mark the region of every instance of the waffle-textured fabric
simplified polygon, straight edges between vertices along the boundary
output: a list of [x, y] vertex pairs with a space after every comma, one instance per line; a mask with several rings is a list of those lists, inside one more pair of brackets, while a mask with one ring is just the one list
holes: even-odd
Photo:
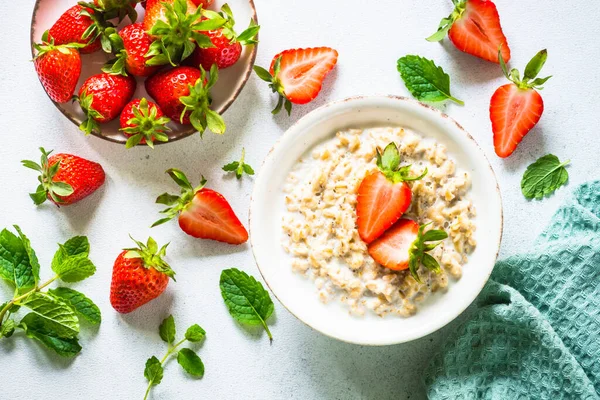
[[552, 399], [600, 399], [600, 180], [579, 186], [555, 214], [550, 224], [528, 251], [497, 263], [490, 280], [476, 301], [472, 315], [443, 346], [441, 351], [432, 361], [424, 375], [428, 395], [430, 400], [505, 399]]

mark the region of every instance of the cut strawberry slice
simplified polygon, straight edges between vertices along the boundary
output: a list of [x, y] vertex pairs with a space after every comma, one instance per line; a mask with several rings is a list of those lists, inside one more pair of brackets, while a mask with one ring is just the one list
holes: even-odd
[[427, 169], [422, 175], [414, 177], [409, 176], [411, 165], [400, 167], [400, 155], [398, 149], [394, 143], [390, 143], [385, 149], [382, 156], [377, 149], [377, 164], [380, 170], [369, 174], [362, 180], [359, 187], [356, 207], [358, 231], [362, 240], [368, 244], [381, 235], [397, 221], [409, 207], [412, 199], [412, 191], [406, 182], [421, 179], [427, 174]]
[[459, 50], [492, 62], [499, 63], [498, 50], [501, 46], [503, 57], [507, 62], [510, 58], [510, 50], [501, 26], [497, 9], [494, 3], [488, 0], [464, 0], [455, 2], [455, 9], [449, 17], [442, 19], [438, 31], [426, 40], [431, 41], [441, 41], [448, 34], [451, 41]]
[[242, 244], [248, 240], [248, 234], [229, 204], [222, 195], [210, 189], [204, 188], [206, 181], [203, 177], [201, 184], [194, 188], [182, 171], [175, 169], [170, 169], [166, 171], [176, 183], [182, 188], [180, 196], [164, 193], [157, 198], [156, 203], [170, 206], [161, 212], [167, 216], [159, 220], [152, 225], [153, 227], [166, 222], [178, 216], [180, 228], [186, 233], [196, 238], [209, 239], [232, 244]]
[[338, 52], [332, 48], [324, 47], [317, 48], [297, 49], [286, 50], [276, 55], [273, 59], [269, 71], [256, 65], [254, 69], [258, 76], [269, 83], [272, 90], [279, 94], [279, 101], [272, 114], [277, 114], [285, 103], [286, 112], [291, 113], [291, 103], [298, 104], [305, 104], [316, 98], [322, 88], [322, 84], [326, 76], [337, 64]]
[[[440, 269], [439, 263], [430, 255], [426, 253], [432, 250], [448, 237], [446, 233], [442, 230], [431, 230], [423, 232], [427, 225], [423, 225], [419, 226], [415, 221], [402, 218], [394, 226], [387, 231], [379, 238], [368, 246], [368, 251], [371, 256], [376, 262], [385, 267], [397, 271], [409, 269], [414, 279], [420, 282], [417, 270], [422, 263], [426, 268], [438, 273]], [[426, 243], [428, 242], [438, 242], [436, 243]]]
[[493, 95], [490, 104], [490, 116], [494, 138], [494, 145], [496, 153], [499, 157], [507, 157], [511, 155], [527, 133], [537, 124], [544, 110], [544, 105], [542, 97], [536, 90], [541, 90], [543, 84], [551, 77], [541, 78], [536, 78], [547, 59], [547, 50], [542, 50], [528, 63], [522, 81], [519, 72], [515, 69], [509, 72], [501, 54], [499, 56], [500, 61], [504, 74], [512, 83], [501, 86]]

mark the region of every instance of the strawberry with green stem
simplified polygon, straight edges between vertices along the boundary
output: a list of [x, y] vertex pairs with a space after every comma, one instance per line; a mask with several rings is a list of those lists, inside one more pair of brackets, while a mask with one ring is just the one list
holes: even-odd
[[189, 0], [148, 0], [144, 22], [144, 29], [155, 39], [146, 55], [149, 59], [146, 63], [151, 66], [170, 64], [174, 66], [178, 65], [192, 54], [196, 46], [203, 47], [213, 47], [209, 37], [199, 32], [217, 29], [224, 25], [225, 21], [218, 13], [198, 8]]
[[491, 99], [490, 106], [490, 116], [494, 138], [494, 146], [496, 154], [500, 157], [507, 157], [511, 155], [523, 138], [539, 121], [544, 109], [543, 99], [537, 90], [543, 89], [542, 85], [552, 76], [536, 78], [547, 60], [547, 51], [544, 49], [539, 52], [530, 60], [525, 69], [523, 79], [521, 79], [518, 69], [513, 69], [509, 72], [500, 49], [498, 55], [503, 73], [511, 83], [502, 86], [496, 90]]
[[156, 203], [169, 206], [161, 212], [167, 216], [155, 222], [152, 227], [165, 223], [177, 216], [180, 228], [187, 234], [197, 238], [214, 240], [226, 243], [239, 245], [248, 241], [248, 233], [225, 198], [219, 193], [205, 187], [207, 181], [203, 177], [199, 186], [193, 187], [184, 173], [177, 169], [170, 169], [166, 171], [181, 189], [180, 195], [173, 195], [166, 192], [157, 198]]
[[35, 192], [29, 195], [37, 206], [43, 203], [48, 199], [58, 206], [73, 204], [92, 194], [105, 182], [105, 174], [101, 165], [74, 155], [61, 153], [50, 156], [52, 151], [46, 152], [43, 147], [39, 149], [42, 153], [40, 164], [29, 160], [22, 160], [23, 165], [40, 173], [38, 178], [39, 184]]
[[260, 28], [252, 18], [248, 27], [245, 31], [238, 35], [234, 29], [235, 22], [232, 11], [228, 4], [224, 4], [219, 14], [226, 22], [221, 28], [214, 30], [203, 32], [209, 38], [214, 47], [197, 47], [190, 58], [192, 66], [202, 65], [206, 69], [210, 69], [213, 64], [217, 65], [219, 69], [225, 69], [235, 64], [240, 58], [242, 51], [242, 46], [253, 45], [258, 43], [256, 37]]
[[174, 280], [175, 273], [167, 262], [163, 259], [166, 255], [167, 244], [159, 248], [154, 239], [148, 237], [147, 244], [132, 239], [138, 247], [124, 249], [117, 258], [114, 264], [110, 292], [110, 303], [118, 313], [129, 313], [161, 295], [167, 287], [170, 278]]
[[207, 128], [217, 134], [223, 134], [226, 129], [225, 122], [221, 116], [210, 108], [212, 101], [210, 90], [216, 83], [218, 79], [218, 69], [214, 64], [208, 76], [203, 68], [198, 69], [185, 66], [176, 67], [169, 70], [161, 71], [147, 79], [145, 83], [146, 90], [168, 117], [175, 121], [185, 125], [190, 124], [201, 133], [201, 137]]
[[358, 233], [363, 241], [368, 244], [372, 242], [379, 237], [389, 228], [400, 219], [410, 206], [412, 199], [412, 191], [407, 182], [419, 180], [426, 176], [428, 170], [417, 176], [410, 176], [411, 165], [400, 166], [401, 160], [399, 150], [395, 143], [390, 143], [385, 148], [382, 155], [377, 148], [377, 162], [378, 170], [366, 175], [361, 182], [358, 189], [357, 202], [356, 208]]
[[48, 30], [42, 35], [42, 44], [34, 44], [34, 47], [37, 51], [33, 61], [38, 76], [42, 85], [51, 99], [56, 102], [61, 103], [68, 102], [72, 97], [81, 73], [81, 57], [78, 50], [86, 45], [75, 43], [60, 45], [56, 45], [53, 39], [49, 39]]
[[448, 237], [447, 233], [442, 230], [429, 230], [425, 233], [425, 228], [430, 224], [420, 225], [412, 220], [402, 218], [381, 236], [368, 246], [368, 252], [375, 261], [384, 267], [392, 270], [399, 271], [409, 269], [412, 276], [417, 282], [421, 282], [418, 272], [418, 268], [422, 265], [426, 268], [436, 273], [440, 273], [440, 266], [436, 259], [428, 253], [438, 246], [442, 241]]
[[322, 84], [326, 76], [335, 67], [339, 53], [335, 50], [327, 47], [296, 49], [286, 50], [278, 54], [273, 59], [269, 71], [259, 66], [254, 66], [254, 70], [259, 78], [267, 82], [274, 93], [278, 93], [278, 102], [271, 114], [278, 114], [283, 106], [290, 116], [292, 104], [305, 104], [316, 98], [322, 88]]
[[121, 131], [129, 137], [126, 143], [126, 148], [131, 148], [139, 144], [147, 144], [149, 147], [154, 148], [154, 141], [167, 142], [168, 138], [167, 133], [171, 130], [167, 125], [170, 121], [169, 117], [165, 117], [163, 113], [157, 105], [148, 101], [145, 97], [141, 99], [135, 99], [126, 105], [122, 112], [120, 117]]
[[102, 69], [103, 73], [118, 74], [126, 76], [129, 73], [135, 76], [146, 77], [150, 76], [160, 69], [160, 66], [150, 66], [146, 64], [149, 59], [146, 55], [148, 52], [153, 41], [149, 34], [145, 31], [141, 23], [137, 23], [126, 26], [117, 33], [114, 29], [110, 31], [109, 36], [113, 50], [116, 54], [115, 58], [107, 62]]
[[104, 19], [103, 13], [97, 11], [93, 5], [90, 7], [77, 4], [64, 12], [49, 30], [48, 38], [53, 41], [57, 45], [64, 45], [74, 43], [78, 43], [84, 45], [79, 49], [82, 54], [92, 53], [103, 47], [105, 51], [110, 52], [110, 46], [108, 42], [108, 38], [104, 35], [105, 30], [112, 25]]
[[227, 172], [235, 172], [237, 179], [241, 179], [244, 173], [250, 176], [255, 174], [253, 169], [250, 165], [245, 163], [245, 147], [242, 150], [242, 155], [240, 160], [229, 163], [222, 167], [223, 170]]

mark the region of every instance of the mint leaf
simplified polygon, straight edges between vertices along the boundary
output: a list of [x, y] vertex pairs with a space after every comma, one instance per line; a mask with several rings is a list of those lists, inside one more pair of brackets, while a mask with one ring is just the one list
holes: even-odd
[[262, 325], [272, 341], [272, 336], [265, 321], [272, 315], [274, 309], [274, 305], [269, 295], [260, 282], [256, 281], [253, 277], [235, 268], [231, 269], [223, 270], [220, 277], [220, 287], [221, 293], [229, 312], [233, 318], [240, 322], [252, 325]]
[[157, 385], [161, 383], [163, 376], [163, 368], [159, 360], [154, 356], [153, 356], [147, 360], [144, 372], [144, 375], [151, 385]]
[[441, 67], [436, 66], [434, 62], [425, 58], [414, 55], [408, 55], [397, 60], [397, 68], [407, 88], [410, 92], [417, 100], [429, 102], [438, 102], [446, 100], [451, 100], [463, 106], [464, 102], [453, 97], [450, 92], [450, 79], [449, 75], [445, 73]]
[[[18, 237], [5, 228], [0, 234], [0, 277], [14, 286], [20, 294], [35, 287], [37, 280], [37, 273], [39, 273], [39, 263], [36, 268], [31, 265], [31, 253], [27, 249], [28, 245], [23, 242], [22, 238]], [[35, 261], [37, 264], [37, 257]]]
[[557, 189], [565, 184], [568, 179], [568, 173], [565, 167], [571, 161], [561, 162], [556, 155], [549, 154], [540, 158], [532, 164], [528, 166], [523, 176], [521, 183], [522, 194], [528, 199], [540, 199], [551, 194]]
[[198, 377], [202, 377], [204, 374], [204, 365], [202, 361], [198, 355], [190, 349], [184, 348], [178, 352], [177, 359], [178, 362], [186, 372], [193, 376]]
[[61, 245], [55, 254], [52, 263], [52, 269], [59, 277], [63, 282], [77, 282], [85, 279], [95, 273], [96, 269], [94, 265], [89, 259], [89, 243], [87, 238], [82, 236], [78, 236], [68, 240], [68, 241]]
[[202, 340], [205, 336], [206, 334], [205, 330], [198, 325], [199, 324], [194, 324], [188, 328], [185, 334], [185, 337], [188, 341], [193, 342], [198, 342]]
[[15, 320], [9, 319], [5, 320], [0, 328], [0, 338], [5, 337], [11, 337], [14, 332], [16, 325], [14, 321]]
[[64, 357], [72, 357], [78, 354], [81, 350], [81, 348], [76, 337], [68, 338], [63, 337], [54, 330], [55, 326], [52, 322], [34, 313], [29, 313], [20, 322], [19, 327], [23, 329], [28, 337], [39, 341], [47, 347], [53, 350], [60, 355]]
[[87, 237], [83, 236], [77, 236], [67, 240], [63, 245], [59, 244], [59, 249], [55, 254], [52, 263], [52, 269], [54, 270], [55, 266], [57, 267], [67, 258], [73, 256], [79, 256], [86, 257], [89, 255], [90, 247]]
[[24, 235], [19, 226], [13, 225], [18, 234], [23, 244], [28, 261], [31, 267], [32, 273], [34, 280], [34, 287], [39, 281], [39, 277], [40, 265], [35, 252], [31, 246], [30, 240]]
[[35, 314], [44, 319], [44, 325], [55, 337], [71, 339], [76, 337], [79, 332], [79, 322], [73, 309], [64, 302], [48, 294], [39, 292], [35, 292], [17, 304], [28, 308]]
[[174, 343], [176, 333], [176, 329], [174, 319], [172, 315], [169, 315], [166, 319], [165, 318], [159, 327], [159, 333], [162, 340], [170, 344]]
[[48, 290], [48, 293], [55, 297], [60, 299], [70, 306], [79, 314], [85, 318], [89, 322], [93, 324], [99, 324], [101, 321], [101, 314], [100, 309], [96, 306], [92, 300], [87, 297], [82, 293], [72, 289], [64, 287], [60, 287]]

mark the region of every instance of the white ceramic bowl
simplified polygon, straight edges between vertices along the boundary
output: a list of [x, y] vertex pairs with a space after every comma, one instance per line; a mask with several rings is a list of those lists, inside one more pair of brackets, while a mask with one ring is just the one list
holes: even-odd
[[[211, 92], [213, 99], [212, 109], [221, 114], [228, 109], [240, 93], [251, 74], [256, 56], [257, 46], [243, 46], [243, 51], [239, 61], [234, 65], [226, 69], [219, 71], [219, 79]], [[71, 7], [77, 4], [77, 0], [36, 0], [31, 23], [31, 43], [39, 43], [44, 32], [49, 29], [62, 14]], [[210, 10], [219, 10], [223, 4], [228, 3], [233, 11], [236, 23], [235, 29], [239, 34], [247, 27], [251, 19], [258, 20], [253, 0], [215, 0], [214, 4], [210, 6]], [[112, 57], [100, 50], [92, 54], [82, 55], [82, 72], [75, 93], [78, 93], [81, 84], [90, 76], [101, 73], [101, 67]], [[118, 143], [124, 144], [127, 139], [119, 130], [119, 123], [118, 119], [101, 125], [102, 133], [92, 133], [101, 138]], [[61, 104], [55, 103], [56, 107], [68, 118], [78, 126], [85, 117], [77, 103], [68, 102]], [[169, 143], [193, 134], [197, 131], [190, 125], [183, 125], [172, 122], [168, 125], [173, 129], [169, 134]], [[144, 86], [144, 78], [137, 78], [137, 87], [134, 98], [149, 97]], [[143, 22], [144, 12], [142, 6], [138, 5], [136, 9], [139, 15], [137, 22]], [[118, 29], [131, 22], [127, 18]], [[32, 55], [34, 55], [34, 50], [32, 45]]]
[[[250, 229], [253, 252], [263, 278], [278, 300], [296, 317], [319, 332], [342, 341], [366, 345], [389, 345], [418, 339], [439, 329], [453, 320], [473, 302], [487, 281], [495, 263], [502, 235], [502, 212], [501, 199], [495, 175], [483, 152], [473, 138], [456, 122], [437, 110], [407, 98], [387, 96], [351, 98], [326, 105], [305, 116], [287, 131], [266, 158], [255, 183], [250, 212]], [[341, 302], [335, 299], [324, 305], [317, 297], [317, 290], [312, 280], [291, 271], [291, 256], [284, 251], [281, 245], [283, 234], [281, 223], [285, 209], [283, 187], [288, 174], [296, 162], [316, 145], [332, 137], [337, 131], [350, 128], [378, 127], [398, 126], [412, 129], [425, 137], [430, 137], [446, 145], [450, 156], [457, 162], [457, 168], [468, 171], [472, 178], [471, 197], [477, 212], [475, 237], [477, 246], [464, 267], [462, 279], [455, 281], [451, 280], [448, 290], [442, 293], [437, 292], [420, 305], [416, 315], [406, 318], [390, 316], [382, 318], [369, 311], [362, 317], [352, 316]]]

